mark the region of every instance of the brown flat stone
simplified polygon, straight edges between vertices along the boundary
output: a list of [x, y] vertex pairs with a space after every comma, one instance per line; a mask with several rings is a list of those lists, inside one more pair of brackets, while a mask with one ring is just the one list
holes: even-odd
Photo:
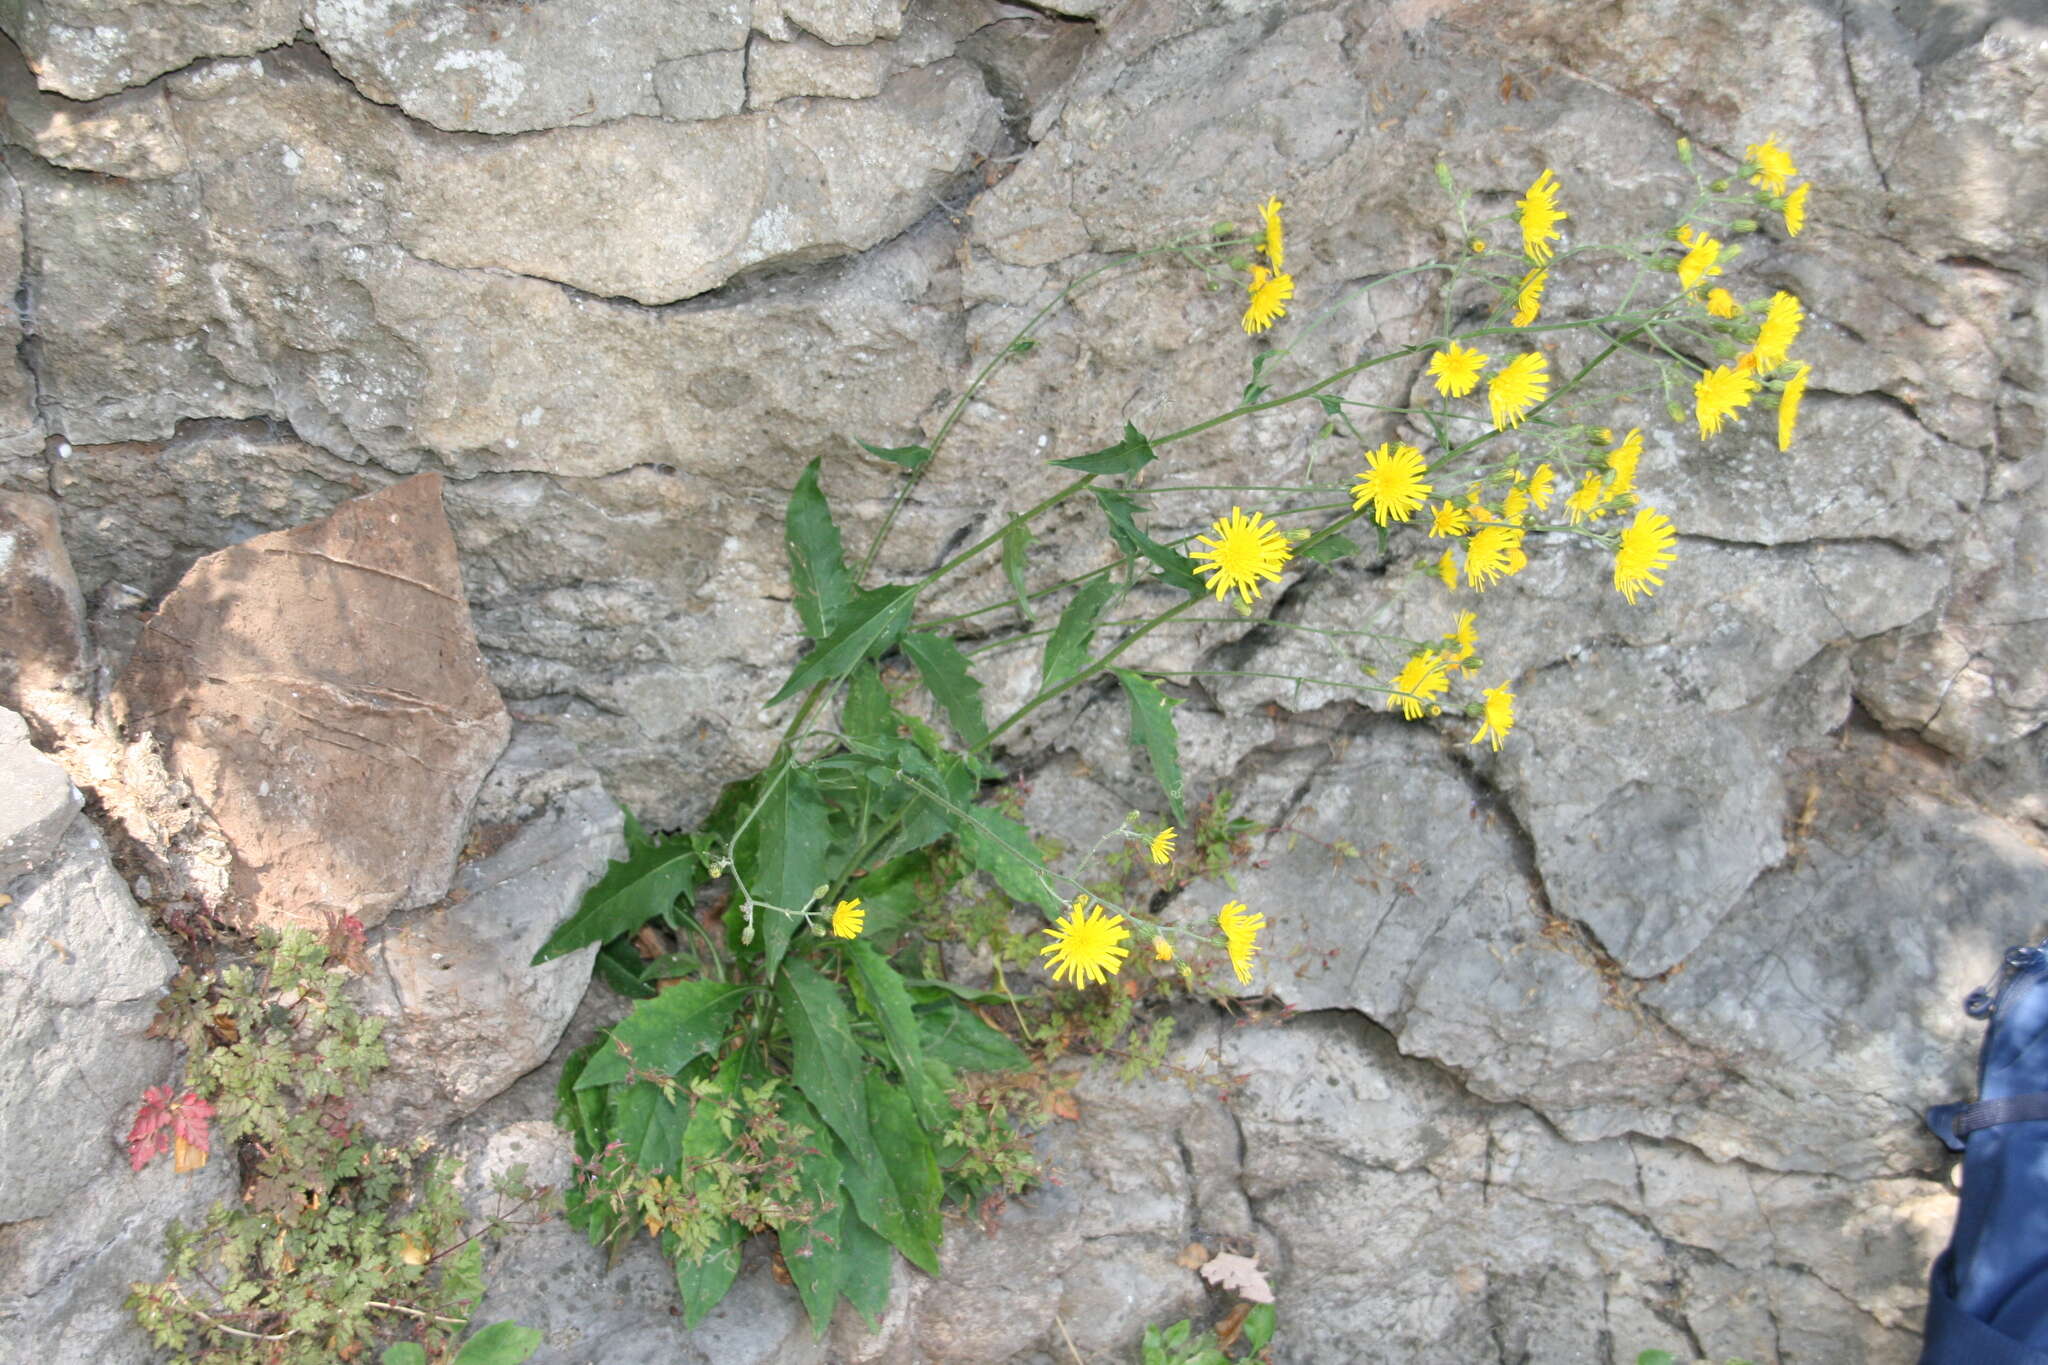
[[91, 672], [85, 627], [85, 607], [70, 559], [60, 536], [56, 503], [40, 494], [0, 492], [0, 705], [21, 712], [39, 741], [48, 746], [89, 709]]
[[322, 521], [252, 539], [195, 562], [147, 623], [115, 692], [115, 709], [130, 745], [153, 745], [169, 778], [187, 788], [195, 814], [217, 838], [201, 841], [229, 854], [226, 869], [170, 869], [172, 886], [203, 886], [268, 924], [317, 922], [326, 911], [344, 911], [373, 926], [393, 910], [432, 903], [448, 889], [478, 786], [508, 740], [509, 716], [484, 670], [459, 576], [456, 549], [442, 508], [440, 476], [430, 473], [344, 504]]

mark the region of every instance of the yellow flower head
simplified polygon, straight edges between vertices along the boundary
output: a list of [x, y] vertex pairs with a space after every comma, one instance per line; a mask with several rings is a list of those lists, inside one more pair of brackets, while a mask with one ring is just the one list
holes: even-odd
[[1547, 510], [1547, 505], [1554, 492], [1556, 472], [1547, 462], [1539, 465], [1530, 478], [1527, 487], [1527, 493], [1530, 501], [1540, 510]]
[[1157, 865], [1165, 865], [1170, 862], [1174, 851], [1177, 834], [1175, 827], [1169, 825], [1151, 840], [1149, 848], [1152, 861]]
[[1543, 291], [1547, 282], [1547, 268], [1536, 268], [1527, 273], [1517, 286], [1516, 311], [1511, 320], [1513, 325], [1519, 327], [1526, 326], [1535, 321], [1539, 313]]
[[1803, 182], [1795, 188], [1786, 196], [1783, 206], [1783, 211], [1788, 234], [1795, 237], [1801, 233], [1805, 224], [1806, 202], [1811, 182]]
[[1644, 445], [1640, 429], [1631, 429], [1620, 445], [1606, 455], [1606, 462], [1612, 474], [1606, 485], [1605, 497], [1612, 500], [1633, 489], [1638, 462]]
[[1212, 524], [1214, 538], [1196, 537], [1199, 544], [1208, 548], [1192, 551], [1190, 558], [1211, 562], [1196, 565], [1196, 572], [1215, 575], [1209, 582], [1220, 602], [1233, 588], [1247, 604], [1261, 596], [1259, 580], [1278, 581], [1281, 567], [1293, 556], [1286, 536], [1273, 522], [1256, 513], [1247, 516], [1234, 506], [1231, 515]]
[[1454, 550], [1446, 550], [1438, 561], [1437, 574], [1447, 589], [1455, 590], [1458, 583], [1459, 571]]
[[1521, 528], [1503, 524], [1489, 524], [1479, 529], [1466, 543], [1465, 575], [1468, 585], [1480, 592], [1499, 577], [1512, 576], [1526, 566], [1526, 556], [1521, 547], [1524, 533]]
[[1171, 962], [1175, 956], [1174, 950], [1168, 939], [1162, 934], [1153, 938], [1153, 947], [1155, 959], [1160, 962]]
[[1275, 197], [1269, 197], [1268, 202], [1260, 207], [1265, 237], [1263, 247], [1272, 271], [1276, 274], [1284, 269], [1284, 252], [1283, 227], [1281, 217], [1282, 202]]
[[1750, 177], [1750, 181], [1774, 196], [1785, 194], [1788, 180], [1799, 172], [1787, 153], [1776, 145], [1774, 132], [1764, 142], [1748, 146], [1745, 153], [1747, 161], [1756, 165], [1757, 169]]
[[1258, 951], [1257, 936], [1267, 925], [1264, 915], [1247, 913], [1247, 907], [1241, 902], [1227, 902], [1219, 914], [1219, 924], [1225, 935], [1229, 958], [1237, 979], [1241, 984], [1249, 984], [1252, 978], [1251, 968], [1253, 959]]
[[1723, 247], [1721, 242], [1703, 233], [1692, 233], [1689, 228], [1681, 228], [1681, 240], [1688, 244], [1689, 249], [1679, 263], [1677, 273], [1682, 288], [1689, 293], [1696, 289], [1706, 278], [1723, 273], [1717, 262]]
[[1426, 503], [1434, 485], [1424, 482], [1427, 466], [1417, 448], [1389, 442], [1366, 455], [1367, 469], [1360, 473], [1352, 489], [1354, 509], [1362, 510], [1370, 503], [1376, 525], [1385, 526], [1390, 518], [1405, 522]]
[[1388, 703], [1389, 709], [1399, 708], [1407, 720], [1420, 720], [1432, 703], [1431, 699], [1448, 689], [1449, 660], [1437, 651], [1423, 650], [1410, 658], [1392, 683]]
[[1515, 356], [1488, 384], [1488, 395], [1493, 426], [1498, 430], [1520, 425], [1530, 410], [1546, 399], [1549, 391], [1548, 359], [1539, 352], [1528, 352]]
[[1798, 410], [1806, 388], [1811, 365], [1802, 363], [1786, 383], [1780, 399], [1778, 411], [1778, 448], [1782, 451], [1789, 450], [1797, 422]]
[[1675, 562], [1675, 529], [1670, 520], [1648, 506], [1638, 509], [1635, 521], [1621, 532], [1613, 569], [1613, 586], [1633, 605], [1639, 592], [1647, 596], [1663, 581], [1657, 574]]
[[1786, 292], [1777, 290], [1769, 301], [1757, 339], [1750, 354], [1754, 359], [1753, 367], [1758, 373], [1767, 374], [1784, 364], [1790, 346], [1800, 331], [1804, 315], [1799, 299]]
[[1470, 516], [1466, 510], [1448, 501], [1438, 502], [1432, 513], [1432, 523], [1428, 534], [1430, 538], [1462, 536], [1470, 526]]
[[1729, 319], [1737, 317], [1741, 311], [1740, 306], [1733, 297], [1725, 288], [1715, 287], [1707, 295], [1706, 306], [1709, 313], [1714, 316]]
[[1471, 393], [1477, 383], [1479, 372], [1490, 358], [1485, 354], [1453, 341], [1446, 349], [1435, 354], [1428, 363], [1427, 373], [1434, 377], [1438, 393], [1448, 397], [1462, 397]]
[[1571, 523], [1575, 525], [1586, 519], [1603, 500], [1605, 488], [1602, 476], [1595, 472], [1588, 472], [1576, 490], [1567, 497], [1564, 505]]
[[1276, 320], [1286, 314], [1284, 301], [1293, 298], [1294, 284], [1290, 275], [1274, 273], [1256, 265], [1251, 268], [1251, 280], [1248, 286], [1250, 302], [1242, 318], [1242, 328], [1248, 334], [1256, 334], [1268, 330]]
[[1457, 647], [1446, 657], [1449, 663], [1462, 663], [1476, 652], [1476, 615], [1472, 612], [1466, 611], [1459, 614], [1451, 632], [1443, 636], [1444, 640]]
[[1511, 490], [1503, 500], [1502, 509], [1502, 519], [1514, 525], [1522, 525], [1531, 500], [1526, 490], [1518, 487]]
[[1474, 744], [1489, 738], [1493, 751], [1498, 752], [1505, 737], [1512, 729], [1515, 722], [1514, 711], [1515, 694], [1504, 684], [1498, 687], [1484, 689], [1482, 723], [1469, 742]]
[[1705, 373], [1695, 385], [1696, 410], [1702, 439], [1718, 433], [1724, 420], [1749, 403], [1757, 388], [1757, 380], [1749, 372], [1726, 366], [1722, 366]]
[[1107, 975], [1116, 975], [1129, 951], [1121, 945], [1132, 937], [1124, 925], [1124, 916], [1107, 917], [1099, 904], [1091, 905], [1085, 893], [1076, 899], [1070, 913], [1055, 920], [1055, 927], [1044, 931], [1055, 942], [1041, 951], [1041, 956], [1051, 958], [1054, 982], [1069, 978], [1075, 986], [1104, 983]]
[[1522, 234], [1525, 254], [1532, 260], [1540, 262], [1549, 260], [1553, 253], [1548, 241], [1562, 239], [1555, 226], [1570, 216], [1557, 207], [1556, 200], [1560, 188], [1551, 170], [1547, 169], [1531, 184], [1525, 197], [1517, 201], [1518, 221]]
[[865, 911], [861, 909], [861, 900], [857, 898], [850, 900], [843, 900], [838, 903], [832, 916], [831, 929], [833, 936], [844, 939], [858, 938], [864, 927]]

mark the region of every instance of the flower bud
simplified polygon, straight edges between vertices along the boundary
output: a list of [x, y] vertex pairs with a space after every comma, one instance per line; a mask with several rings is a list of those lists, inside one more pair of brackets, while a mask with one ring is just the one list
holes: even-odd
[[1451, 193], [1455, 190], [1451, 169], [1446, 161], [1438, 160], [1434, 166], [1435, 177], [1446, 193]]
[[1738, 219], [1730, 223], [1729, 230], [1733, 233], [1753, 233], [1759, 231], [1759, 225], [1755, 220], [1747, 219]]
[[1689, 138], [1681, 137], [1677, 140], [1677, 154], [1681, 164], [1688, 168], [1693, 167], [1695, 159], [1693, 146]]

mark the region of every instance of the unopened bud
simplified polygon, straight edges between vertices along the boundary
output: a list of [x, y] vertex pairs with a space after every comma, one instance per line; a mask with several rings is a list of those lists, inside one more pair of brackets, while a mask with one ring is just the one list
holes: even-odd
[[1689, 138], [1681, 137], [1677, 140], [1677, 155], [1682, 165], [1691, 168], [1694, 164], [1694, 151], [1693, 146]]
[[1729, 230], [1733, 233], [1753, 233], [1759, 231], [1759, 225], [1755, 220], [1747, 219], [1739, 219], [1732, 222], [1729, 226]]
[[1451, 169], [1446, 161], [1438, 160], [1434, 166], [1434, 172], [1439, 183], [1447, 193], [1453, 193], [1455, 188]]

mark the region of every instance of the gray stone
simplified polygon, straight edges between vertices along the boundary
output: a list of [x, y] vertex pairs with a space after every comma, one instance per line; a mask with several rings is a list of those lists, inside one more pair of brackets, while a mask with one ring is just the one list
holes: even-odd
[[349, 502], [323, 521], [254, 539], [198, 561], [152, 615], [116, 687], [114, 709], [136, 758], [192, 792], [190, 818], [208, 834], [206, 856], [196, 858], [173, 838], [150, 846], [172, 894], [197, 894], [215, 908], [245, 908], [257, 923], [318, 925], [328, 913], [350, 913], [372, 927], [395, 909], [431, 903], [446, 893], [477, 787], [505, 744], [510, 721], [476, 650], [436, 475], [425, 475]]
[[0, 63], [0, 135], [54, 165], [68, 169], [142, 180], [163, 179], [185, 170], [188, 163], [173, 126], [162, 86], [122, 91], [84, 105], [40, 90], [27, 66], [10, 52]]
[[44, 864], [55, 852], [82, 805], [82, 797], [61, 767], [30, 745], [27, 727], [18, 713], [0, 707], [0, 887]]
[[654, 92], [662, 114], [673, 121], [718, 118], [739, 113], [747, 103], [748, 52], [743, 48], [676, 58], [654, 67], [652, 74]]
[[436, 1129], [474, 1110], [548, 1058], [588, 986], [594, 946], [534, 968], [530, 960], [556, 926], [571, 915], [611, 858], [625, 856], [618, 808], [571, 744], [540, 726], [518, 730], [478, 796], [477, 841], [503, 844], [458, 871], [445, 903], [395, 917], [370, 940], [371, 975], [360, 984], [366, 1011], [383, 1017], [391, 1066], [376, 1077], [364, 1107], [380, 1130], [403, 1135]]
[[6, 654], [0, 654], [0, 705], [20, 711], [42, 741], [50, 743], [76, 730], [90, 708], [92, 668], [83, 596], [60, 532], [58, 506], [52, 499], [37, 494], [0, 492], [0, 637], [8, 641]]
[[288, 41], [299, 27], [299, 6], [292, 0], [182, 0], [175, 5], [103, 3], [99, 0], [17, 0], [0, 9], [0, 27], [25, 54], [40, 86], [75, 100], [89, 100], [150, 81], [202, 57], [251, 55]]
[[808, 264], [865, 249], [904, 230], [927, 211], [944, 188], [995, 143], [999, 110], [976, 68], [957, 61], [904, 73], [869, 100], [823, 102], [711, 122], [673, 124], [639, 120], [490, 144], [424, 159], [407, 185], [398, 237], [412, 253], [447, 266], [501, 270], [557, 281], [591, 293], [655, 304], [692, 297], [760, 266]]
[[753, 0], [751, 23], [756, 30], [777, 41], [789, 41], [797, 29], [835, 45], [855, 45], [898, 36], [902, 29], [906, 0]]
[[309, 0], [305, 20], [336, 67], [370, 99], [392, 104], [438, 128], [500, 134], [607, 122], [633, 115], [701, 119], [739, 110], [741, 90], [707, 112], [678, 113], [661, 87], [665, 70], [674, 82], [678, 65], [729, 52], [715, 69], [737, 73], [750, 17], [745, 0], [697, 4], [626, 5], [599, 3], [476, 8], [449, 7], [415, 0]]

